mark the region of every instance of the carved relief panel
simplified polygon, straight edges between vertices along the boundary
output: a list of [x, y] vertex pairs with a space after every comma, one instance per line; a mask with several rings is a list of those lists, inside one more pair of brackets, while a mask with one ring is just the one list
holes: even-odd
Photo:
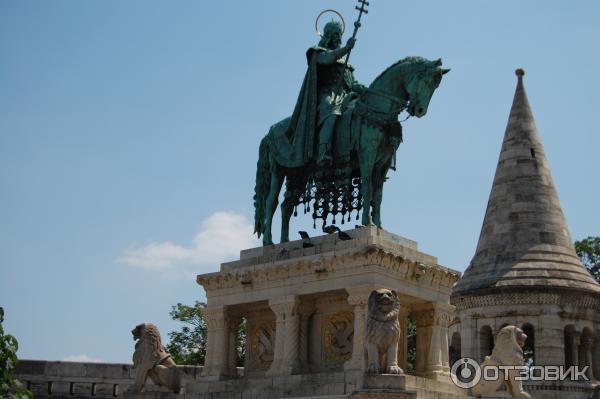
[[260, 370], [268, 370], [273, 361], [275, 345], [275, 321], [258, 321], [253, 326], [249, 335], [250, 345], [250, 357], [249, 361], [251, 369]]
[[323, 360], [325, 364], [331, 367], [341, 366], [345, 362], [351, 358], [352, 354], [354, 327], [354, 316], [353, 312], [340, 312], [326, 317], [323, 324]]

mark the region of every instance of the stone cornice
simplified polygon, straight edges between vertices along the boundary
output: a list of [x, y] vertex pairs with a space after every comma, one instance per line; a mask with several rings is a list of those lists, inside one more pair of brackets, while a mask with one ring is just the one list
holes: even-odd
[[197, 276], [197, 282], [204, 287], [207, 292], [222, 289], [229, 289], [243, 285], [258, 284], [275, 281], [279, 281], [299, 276], [338, 272], [368, 265], [377, 267], [389, 272], [397, 274], [399, 278], [427, 286], [438, 286], [450, 289], [460, 277], [460, 273], [456, 271], [436, 265], [432, 265], [414, 261], [392, 253], [374, 244], [355, 250], [351, 250], [329, 256], [307, 256], [241, 269], [206, 274]]
[[342, 302], [342, 303], [346, 303], [346, 297], [345, 293], [339, 291], [335, 293], [326, 293], [314, 299], [313, 304], [320, 306], [326, 305], [325, 306]]
[[573, 289], [564, 289], [553, 287], [529, 287], [526, 289], [519, 289], [515, 288], [507, 289], [491, 289], [478, 291], [464, 295], [456, 294], [451, 296], [451, 303], [456, 306], [457, 310], [464, 310], [476, 308], [495, 306], [508, 306], [533, 304], [540, 305], [550, 305], [569, 306], [577, 308], [583, 308], [600, 309], [600, 295], [586, 291]]

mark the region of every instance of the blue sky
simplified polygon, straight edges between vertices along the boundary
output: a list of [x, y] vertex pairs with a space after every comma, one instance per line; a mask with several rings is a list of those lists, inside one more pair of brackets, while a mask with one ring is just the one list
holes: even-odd
[[[351, 25], [356, 16], [353, 1], [129, 1], [1, 1], [0, 6], [0, 302], [6, 312], [5, 329], [19, 338], [22, 359], [90, 359], [114, 362], [129, 361], [133, 349], [130, 330], [143, 320], [156, 323], [164, 335], [179, 326], [168, 318], [170, 307], [177, 302], [190, 303], [205, 296], [193, 276], [218, 269], [220, 261], [234, 259], [240, 249], [258, 244], [251, 235], [252, 199], [258, 144], [270, 125], [291, 113], [305, 69], [304, 50], [318, 41], [313, 29], [315, 16], [324, 8], [337, 8]], [[574, 239], [600, 234], [600, 171], [598, 113], [600, 106], [600, 3], [596, 1], [417, 1], [372, 0], [352, 56], [357, 78], [366, 85], [390, 64], [410, 54], [441, 59], [450, 69], [433, 97], [427, 116], [404, 123], [404, 141], [398, 153], [398, 172], [392, 172], [384, 190], [383, 221], [385, 229], [418, 241], [422, 251], [438, 256], [440, 264], [463, 271], [474, 252], [516, 83], [515, 67], [526, 69], [525, 84], [563, 207]], [[308, 218], [295, 218], [291, 229], [317, 234]]]

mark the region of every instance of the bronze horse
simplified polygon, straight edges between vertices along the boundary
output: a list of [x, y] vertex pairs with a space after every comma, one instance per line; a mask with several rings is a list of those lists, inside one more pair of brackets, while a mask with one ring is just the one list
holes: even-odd
[[[419, 57], [407, 57], [390, 66], [378, 76], [364, 93], [345, 110], [336, 129], [337, 142], [349, 149], [349, 162], [350, 176], [360, 180], [359, 206], [354, 209], [362, 209], [362, 225], [375, 225], [381, 228], [381, 208], [383, 184], [397, 149], [401, 141], [401, 128], [397, 120], [399, 113], [405, 110], [412, 116], [421, 117], [426, 114], [431, 97], [441, 81], [442, 75], [450, 70], [441, 68], [442, 63], [440, 59], [432, 61]], [[281, 206], [282, 216], [281, 242], [289, 242], [289, 221], [296, 206], [301, 202], [306, 203], [313, 199], [313, 209], [317, 206], [313, 198], [307, 197], [307, 189], [315, 175], [319, 173], [319, 166], [314, 163], [295, 168], [285, 168], [275, 160], [273, 150], [274, 140], [282, 140], [282, 132], [288, 127], [289, 117], [272, 126], [260, 144], [254, 200], [255, 208], [255, 233], [263, 237], [263, 245], [273, 244], [271, 231], [272, 219], [278, 202], [278, 198], [283, 182], [287, 179], [284, 200]], [[335, 145], [334, 154], [338, 156], [340, 145]], [[391, 130], [389, 126], [397, 126]]]

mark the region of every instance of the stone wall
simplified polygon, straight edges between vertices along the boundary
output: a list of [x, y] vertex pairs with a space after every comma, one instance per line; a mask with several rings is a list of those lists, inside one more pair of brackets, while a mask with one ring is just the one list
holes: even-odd
[[[182, 372], [184, 389], [181, 395], [170, 394], [164, 389], [158, 387], [148, 380], [145, 395], [128, 396], [132, 398], [141, 397], [148, 399], [174, 399], [178, 398], [201, 399], [219, 398], [224, 399], [261, 399], [283, 397], [321, 396], [342, 397], [371, 398], [374, 392], [380, 394], [381, 388], [396, 389], [395, 398], [438, 399], [466, 399], [464, 391], [450, 384], [409, 375], [403, 376], [370, 376], [362, 383], [363, 374], [349, 371], [303, 374], [282, 377], [242, 378], [243, 368], [238, 368], [238, 377], [221, 381], [202, 379], [200, 375], [203, 366], [179, 366]], [[123, 393], [134, 382], [134, 372], [131, 364], [90, 363], [48, 361], [21, 360], [18, 365], [16, 377], [32, 390], [35, 398], [75, 399], [80, 398], [108, 398], [123, 397]], [[373, 391], [371, 385], [379, 388]]]
[[187, 386], [185, 399], [271, 399], [275, 398], [304, 399], [445, 399], [468, 399], [467, 392], [449, 382], [436, 381], [432, 379], [409, 375], [366, 375], [361, 372], [353, 371], [337, 371], [321, 373], [301, 374], [294, 375], [221, 380], [207, 380]]
[[[35, 398], [44, 398], [48, 397], [57, 398], [109, 398], [120, 397], [127, 388], [133, 383], [135, 374], [131, 364], [66, 362], [54, 361], [20, 360], [15, 375], [24, 385], [33, 392]], [[201, 374], [202, 366], [179, 366], [183, 374], [183, 386], [188, 382], [194, 381]], [[146, 391], [167, 391], [156, 386], [148, 378], [146, 385]]]

